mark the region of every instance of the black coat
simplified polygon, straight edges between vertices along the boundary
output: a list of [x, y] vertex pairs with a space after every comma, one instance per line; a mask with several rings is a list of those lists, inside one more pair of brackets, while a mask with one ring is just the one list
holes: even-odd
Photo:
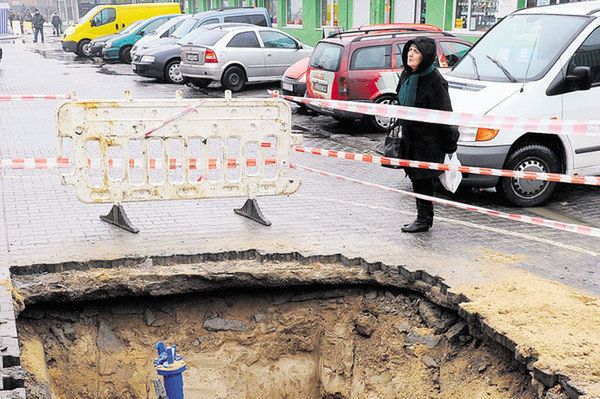
[[[455, 126], [436, 124], [406, 120], [402, 120], [401, 158], [405, 159], [443, 163], [446, 153], [452, 153], [456, 151], [459, 134], [458, 130]], [[452, 107], [447, 83], [437, 69], [428, 75], [419, 77], [416, 95], [415, 107], [447, 111], [452, 111]], [[408, 176], [412, 180], [437, 177], [444, 172], [426, 169], [406, 168]], [[397, 93], [401, 86], [411, 74], [410, 68], [408, 67], [402, 72], [397, 89]], [[410, 45], [411, 40], [404, 47], [406, 53]], [[403, 65], [408, 65], [405, 57]]]

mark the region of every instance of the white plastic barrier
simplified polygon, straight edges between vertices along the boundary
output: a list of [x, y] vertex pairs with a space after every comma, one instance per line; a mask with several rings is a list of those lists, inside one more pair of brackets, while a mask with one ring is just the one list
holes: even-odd
[[[63, 183], [75, 186], [77, 197], [86, 203], [112, 203], [117, 204], [104, 220], [131, 231], [137, 230], [128, 222], [120, 203], [131, 201], [193, 199], [231, 197], [246, 197], [250, 199], [242, 209], [235, 211], [266, 225], [271, 224], [262, 217], [254, 199], [257, 196], [292, 194], [298, 190], [300, 182], [289, 178], [289, 163], [293, 147], [301, 142], [301, 136], [291, 134], [291, 113], [289, 105], [284, 100], [269, 98], [233, 99], [228, 91], [224, 99], [182, 99], [179, 91], [174, 99], [156, 99], [134, 100], [127, 94], [125, 100], [112, 100], [74, 101], [63, 104], [58, 111], [59, 156], [72, 159], [72, 172], [62, 176]], [[159, 158], [167, 166], [175, 158], [181, 161], [182, 168], [157, 168], [152, 163]], [[133, 165], [129, 160], [142, 158], [143, 166]], [[100, 158], [100, 167], [87, 161], [94, 158]]]

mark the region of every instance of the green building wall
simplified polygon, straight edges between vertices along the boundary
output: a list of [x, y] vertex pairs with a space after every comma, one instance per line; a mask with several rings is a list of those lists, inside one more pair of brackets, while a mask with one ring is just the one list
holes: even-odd
[[[278, 28], [295, 37], [302, 42], [313, 46], [324, 37], [321, 27], [320, 0], [303, 0], [303, 26], [300, 28], [286, 27], [286, 0], [278, 0], [277, 13]], [[453, 12], [455, 5], [455, 0], [427, 0], [426, 13], [426, 23], [438, 26], [447, 31], [453, 31]], [[338, 21], [341, 29], [348, 30], [352, 28], [353, 14], [353, 0], [339, 0]], [[371, 24], [379, 24], [385, 22], [385, 0], [370, 0], [370, 11], [369, 20]], [[190, 0], [187, 12], [191, 13], [205, 11], [209, 9], [207, 0]], [[474, 42], [481, 36], [465, 33], [458, 33], [457, 35], [467, 40]], [[242, 6], [242, 0], [229, 0], [229, 6]], [[526, 0], [518, 0], [517, 5], [518, 9], [526, 7]], [[213, 8], [222, 5], [222, 0], [213, 1]], [[258, 7], [264, 6], [264, 0], [255, 0]], [[391, 21], [394, 17], [393, 12], [394, 8], [392, 4], [390, 13]]]

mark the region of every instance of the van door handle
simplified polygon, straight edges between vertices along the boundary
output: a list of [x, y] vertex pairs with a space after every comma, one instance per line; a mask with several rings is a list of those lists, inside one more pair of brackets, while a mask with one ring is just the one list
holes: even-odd
[[125, 28], [125, 24], [123, 22], [122, 27], [123, 28]]
[[115, 27], [118, 31], [119, 27], [118, 22], [117, 24], [116, 22]]

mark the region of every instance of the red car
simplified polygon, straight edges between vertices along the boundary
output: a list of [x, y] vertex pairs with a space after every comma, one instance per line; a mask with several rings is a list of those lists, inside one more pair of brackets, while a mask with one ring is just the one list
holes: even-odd
[[[316, 98], [384, 103], [393, 103], [396, 98], [396, 89], [403, 66], [401, 57], [404, 44], [413, 37], [426, 35], [433, 38], [437, 44], [438, 56], [436, 62], [437, 67], [446, 69], [454, 65], [472, 47], [471, 43], [439, 30], [433, 31], [419, 29], [395, 28], [372, 28], [334, 34], [320, 41], [314, 49], [308, 65], [306, 83], [306, 97]], [[333, 116], [337, 119], [349, 119], [362, 118], [363, 115], [343, 111], [322, 109], [318, 107], [310, 106], [315, 111]], [[390, 129], [390, 118], [376, 117], [369, 117], [370, 122], [377, 130], [385, 131]]]

